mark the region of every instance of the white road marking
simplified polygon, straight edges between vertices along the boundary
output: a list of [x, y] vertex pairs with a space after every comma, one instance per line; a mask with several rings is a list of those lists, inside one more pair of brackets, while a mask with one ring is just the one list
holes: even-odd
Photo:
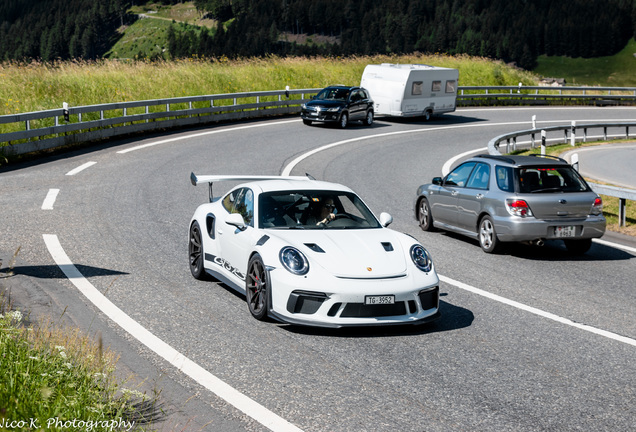
[[95, 288], [79, 271], [69, 258], [63, 249], [56, 235], [48, 234], [43, 234], [44, 241], [53, 259], [66, 276], [78, 289], [81, 293], [109, 318], [140, 342], [187, 375], [216, 395], [272, 431], [289, 432], [302, 432], [302, 430], [238, 391], [197, 364], [154, 335], [116, 306]]
[[60, 190], [61, 189], [49, 189], [49, 190], [41, 208], [43, 210], [52, 210], [58, 194], [59, 194]]
[[477, 288], [438, 274], [439, 279], [444, 282], [459, 288], [490, 299], [525, 311], [554, 321], [614, 340], [630, 345], [636, 346], [636, 340], [628, 337], [623, 336], [587, 325], [578, 323], [551, 313], [523, 304]]
[[434, 127], [429, 128], [397, 131], [360, 137], [332, 143], [312, 150], [301, 155], [290, 162], [283, 170], [281, 175], [286, 176], [290, 175], [293, 168], [305, 159], [315, 154], [328, 149], [342, 145], [372, 139], [399, 135], [453, 129], [480, 127], [487, 127], [507, 125], [516, 125], [529, 123], [527, 121], [521, 122], [513, 122], [497, 123], [479, 124], [461, 125]]
[[300, 121], [297, 119], [291, 120], [251, 125], [222, 129], [217, 129], [210, 131], [186, 135], [181, 136], [158, 141], [154, 141], [149, 143], [133, 147], [116, 152], [119, 154], [123, 154], [159, 145], [177, 141], [185, 140], [198, 137], [240, 130], [277, 125]]
[[605, 240], [599, 239], [593, 239], [593, 243], [594, 242], [607, 246], [620, 249], [636, 254], [636, 248], [611, 242]]
[[67, 176], [71, 176], [75, 175], [84, 170], [96, 164], [96, 162], [88, 162], [66, 173]]

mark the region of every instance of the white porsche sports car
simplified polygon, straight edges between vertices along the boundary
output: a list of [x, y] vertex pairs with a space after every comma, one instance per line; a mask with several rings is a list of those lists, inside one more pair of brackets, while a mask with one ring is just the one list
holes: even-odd
[[[413, 237], [385, 228], [393, 221], [389, 214], [381, 213], [379, 221], [358, 196], [348, 187], [307, 177], [209, 175], [199, 176], [191, 173], [192, 185], [209, 184], [210, 202], [196, 208], [189, 230], [189, 264], [192, 275], [198, 279], [205, 279], [209, 274], [245, 295], [250, 312], [258, 321], [270, 317], [286, 323], [330, 327], [425, 323], [439, 318], [439, 280], [429, 253]], [[212, 183], [220, 181], [246, 182], [233, 188], [221, 198], [213, 198]]]

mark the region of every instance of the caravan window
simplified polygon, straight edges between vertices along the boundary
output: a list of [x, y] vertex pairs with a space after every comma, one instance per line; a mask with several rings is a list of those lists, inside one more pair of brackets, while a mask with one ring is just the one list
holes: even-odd
[[412, 83], [412, 95], [422, 95], [423, 87], [423, 82], [421, 81], [417, 81]]
[[441, 81], [433, 81], [432, 84], [432, 92], [437, 92], [441, 91], [442, 88]]
[[456, 81], [454, 80], [448, 80], [450, 81], [446, 81], [446, 93], [455, 93], [456, 83]]

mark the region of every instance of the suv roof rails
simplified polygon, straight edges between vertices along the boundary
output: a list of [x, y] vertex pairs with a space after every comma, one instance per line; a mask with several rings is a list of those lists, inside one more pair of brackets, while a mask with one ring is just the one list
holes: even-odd
[[486, 158], [494, 159], [513, 164], [515, 164], [514, 160], [508, 157], [501, 155], [480, 154], [475, 156], [475, 157]]
[[549, 155], [543, 154], [545, 155], [539, 154], [530, 154], [529, 156], [533, 157], [548, 158], [549, 158], [561, 161], [562, 162], [567, 163], [567, 161], [557, 156]]

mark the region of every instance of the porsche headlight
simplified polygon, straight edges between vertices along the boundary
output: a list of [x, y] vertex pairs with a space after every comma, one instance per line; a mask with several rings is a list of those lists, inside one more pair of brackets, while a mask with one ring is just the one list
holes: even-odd
[[411, 247], [410, 251], [410, 255], [413, 262], [420, 270], [427, 273], [431, 271], [433, 266], [432, 260], [427, 250], [423, 246], [416, 244]]
[[296, 275], [303, 275], [307, 273], [309, 269], [309, 264], [305, 256], [298, 250], [292, 247], [287, 246], [281, 249], [279, 257], [281, 262], [286, 269], [290, 272]]

